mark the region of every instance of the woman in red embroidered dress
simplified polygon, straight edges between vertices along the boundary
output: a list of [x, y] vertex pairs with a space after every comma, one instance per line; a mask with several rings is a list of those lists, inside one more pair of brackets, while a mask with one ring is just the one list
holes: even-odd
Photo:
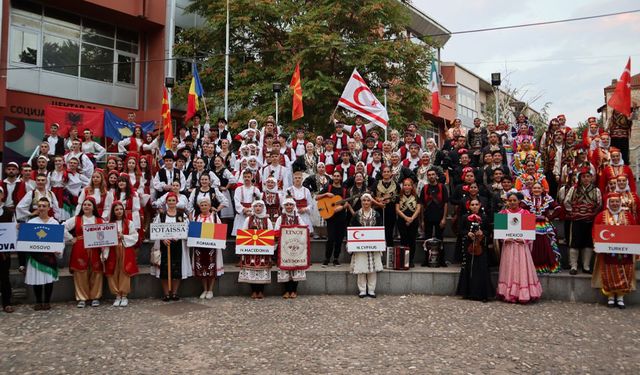
[[[256, 299], [260, 299], [264, 298], [264, 285], [271, 283], [272, 255], [242, 255], [240, 265], [239, 282], [244, 283], [249, 283], [252, 291], [251, 298]], [[257, 200], [252, 203], [252, 212], [251, 216], [247, 217], [241, 229], [259, 229], [264, 230], [269, 229], [273, 229], [273, 225], [268, 216], [265, 209], [265, 203], [261, 200]]]
[[120, 307], [124, 307], [128, 306], [128, 301], [127, 296], [130, 292], [131, 288], [130, 278], [138, 273], [139, 271], [136, 261], [136, 245], [138, 241], [138, 233], [135, 229], [133, 222], [126, 217], [125, 208], [122, 202], [118, 201], [113, 203], [110, 215], [110, 223], [117, 223], [118, 239], [118, 245], [110, 247], [108, 256], [105, 265], [105, 275], [107, 276], [109, 288], [112, 294], [116, 296], [113, 306]]
[[[222, 253], [222, 249], [205, 248], [198, 247], [193, 248], [194, 266], [193, 274], [200, 280], [204, 289], [199, 299], [213, 299], [213, 289], [216, 278], [221, 277], [224, 273], [224, 267]], [[210, 223], [222, 223], [217, 215], [217, 211], [213, 210], [211, 206], [220, 207], [220, 202], [218, 202], [214, 194], [213, 203], [209, 195], [198, 197], [196, 203], [199, 207], [199, 214], [194, 217], [195, 222]]]

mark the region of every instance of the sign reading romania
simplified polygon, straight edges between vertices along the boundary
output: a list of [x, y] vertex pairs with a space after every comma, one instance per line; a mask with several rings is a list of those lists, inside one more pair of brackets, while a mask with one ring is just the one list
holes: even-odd
[[273, 255], [275, 248], [275, 230], [263, 230], [247, 229], [245, 230], [238, 230], [236, 240], [236, 254], [241, 255]]
[[631, 254], [640, 254], [640, 232], [633, 226], [622, 226], [600, 225], [595, 225], [593, 230], [594, 250], [600, 253]]
[[42, 224], [24, 223], [20, 225], [17, 244], [16, 251], [37, 252], [63, 252], [64, 248], [64, 226], [57, 224]]
[[209, 248], [224, 249], [226, 246], [227, 224], [210, 223], [204, 222], [190, 222], [189, 224], [187, 245], [190, 247], [196, 247]]

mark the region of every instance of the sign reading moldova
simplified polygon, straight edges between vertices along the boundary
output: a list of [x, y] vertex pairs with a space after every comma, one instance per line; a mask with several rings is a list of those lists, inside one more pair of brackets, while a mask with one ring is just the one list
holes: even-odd
[[513, 213], [503, 214], [497, 213], [494, 217], [494, 239], [510, 239], [535, 240], [535, 215], [531, 214], [525, 214]]
[[308, 226], [298, 225], [287, 226], [283, 225], [280, 229], [278, 259], [278, 267], [282, 270], [305, 270], [311, 265], [310, 258], [310, 240]]
[[385, 129], [389, 119], [387, 111], [383, 104], [378, 101], [365, 81], [355, 68], [346, 86], [338, 103], [338, 105], [363, 117]]
[[188, 227], [186, 222], [178, 222], [174, 223], [150, 223], [150, 240], [175, 240], [179, 239], [183, 240], [188, 238]]
[[601, 253], [632, 254], [640, 255], [640, 232], [636, 226], [622, 226], [600, 225], [594, 225], [593, 233], [594, 247], [594, 251]]
[[349, 253], [358, 252], [382, 252], [386, 250], [385, 233], [385, 227], [382, 226], [378, 227], [348, 227], [347, 240], [347, 250]]
[[10, 223], [0, 223], [0, 252], [16, 251], [15, 250], [17, 238], [17, 231], [16, 222]]
[[227, 224], [223, 224], [203, 222], [189, 222], [187, 245], [191, 247], [213, 248], [220, 249], [225, 249], [226, 245], [227, 231]]
[[65, 246], [64, 241], [64, 226], [57, 224], [45, 224], [23, 223], [19, 227], [16, 249], [15, 251], [34, 252], [63, 252]]
[[273, 255], [275, 250], [275, 230], [263, 230], [247, 229], [245, 230], [238, 230], [236, 240], [236, 254], [241, 255]]
[[83, 239], [85, 248], [94, 248], [116, 246], [118, 243], [117, 223], [103, 223], [101, 224], [87, 224], [83, 225]]

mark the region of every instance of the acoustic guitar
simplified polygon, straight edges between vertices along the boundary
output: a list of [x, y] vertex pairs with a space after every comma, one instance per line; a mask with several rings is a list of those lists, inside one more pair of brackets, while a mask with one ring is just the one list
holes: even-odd
[[342, 199], [340, 195], [334, 195], [332, 198], [326, 197], [318, 200], [317, 203], [318, 210], [321, 217], [326, 220], [334, 216], [335, 212], [336, 206], [341, 205], [344, 203], [351, 201], [360, 197], [359, 195], [354, 196], [346, 199]]

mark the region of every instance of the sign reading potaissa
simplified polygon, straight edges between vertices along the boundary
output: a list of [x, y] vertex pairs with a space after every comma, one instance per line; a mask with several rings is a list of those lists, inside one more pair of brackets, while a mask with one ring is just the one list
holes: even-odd
[[594, 225], [593, 233], [594, 245], [594, 250], [599, 253], [632, 254], [640, 255], [640, 232], [636, 226], [622, 226], [600, 225]]
[[386, 250], [385, 233], [385, 228], [382, 226], [378, 227], [347, 227], [347, 250], [349, 253], [358, 252], [382, 252]]
[[118, 243], [117, 223], [103, 223], [101, 224], [87, 224], [83, 225], [83, 239], [85, 248], [94, 248], [116, 246]]
[[165, 240], [182, 239], [186, 239], [188, 234], [188, 224], [185, 222], [178, 222], [174, 223], [150, 223], [150, 240]]
[[65, 247], [64, 240], [64, 226], [59, 224], [46, 224], [22, 223], [18, 232], [16, 251], [31, 252], [63, 252]]

